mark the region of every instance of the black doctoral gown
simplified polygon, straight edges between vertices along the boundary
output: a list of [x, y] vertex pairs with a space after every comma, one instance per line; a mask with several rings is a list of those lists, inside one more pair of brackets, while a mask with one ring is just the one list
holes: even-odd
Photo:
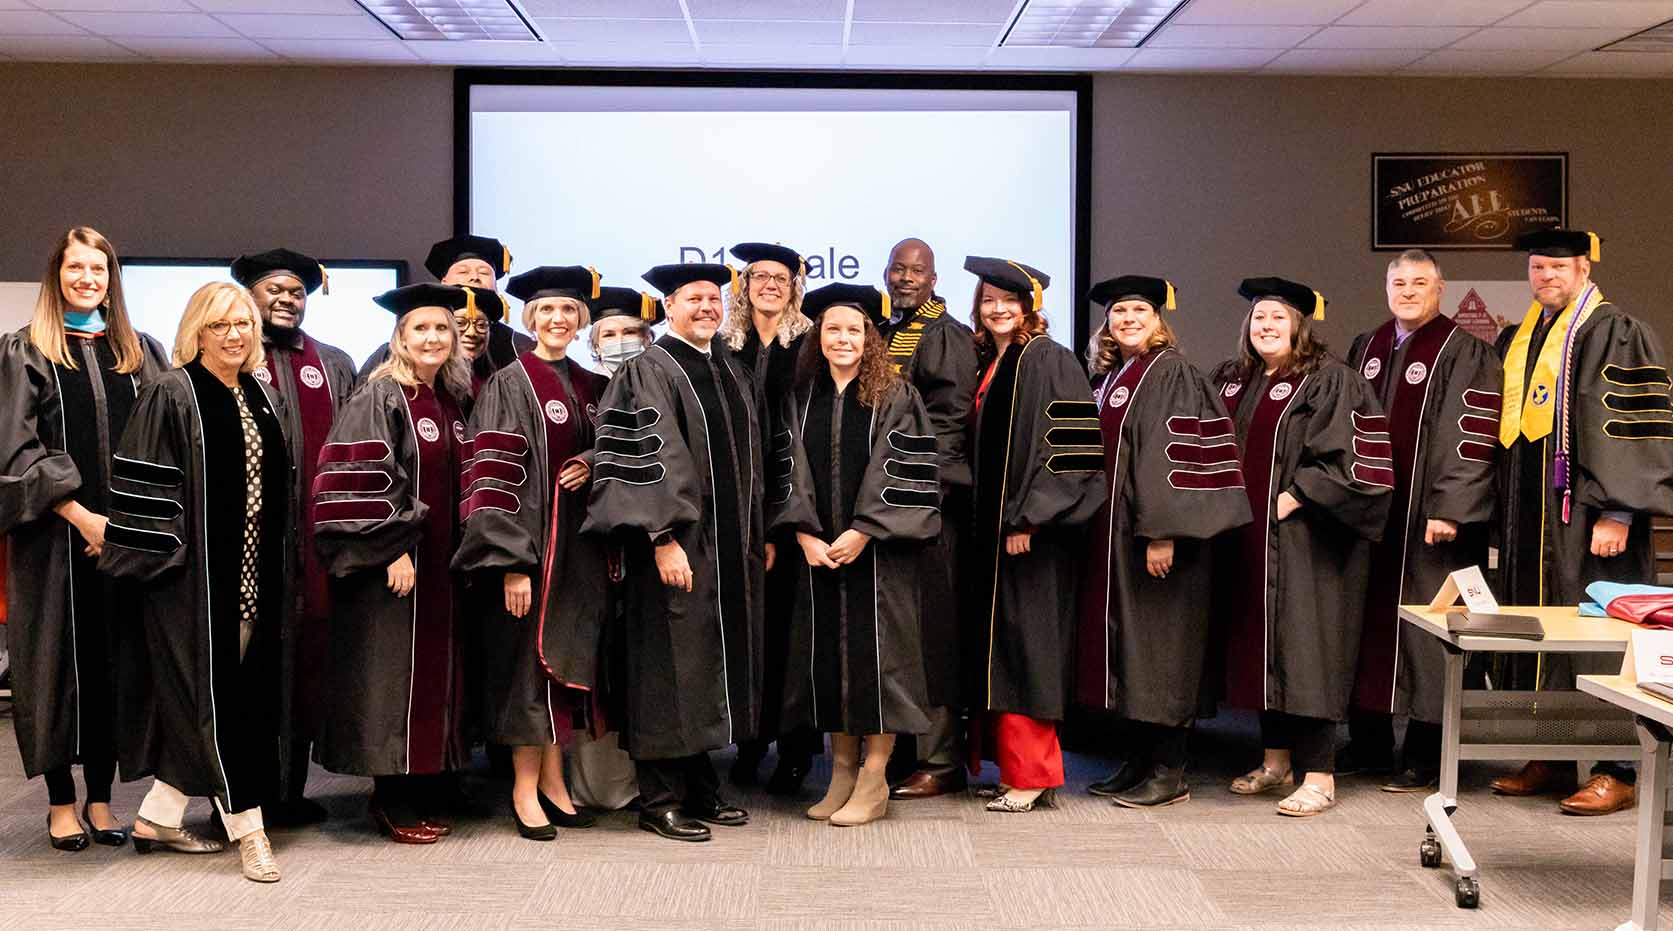
[[[794, 394], [795, 371], [802, 344], [811, 331], [804, 331], [782, 346], [776, 336], [763, 345], [755, 328], [750, 325], [742, 348], [731, 351], [736, 362], [751, 377], [758, 422], [769, 441], [765, 446], [763, 467], [768, 489], [768, 502], [781, 501], [786, 483], [784, 445], [788, 440], [788, 425], [783, 422], [784, 403]], [[799, 553], [793, 534], [768, 534], [778, 551], [774, 568], [765, 574], [763, 593], [763, 631], [761, 716], [755, 732], [760, 740], [773, 740], [786, 729], [780, 717], [785, 695], [790, 623], [796, 599]]]
[[941, 529], [936, 544], [922, 549], [921, 581], [923, 642], [928, 703], [933, 706], [961, 706], [962, 700], [959, 635], [961, 595], [959, 583], [960, 546], [967, 534], [971, 477], [969, 449], [970, 412], [980, 375], [972, 330], [946, 312], [945, 302], [935, 297], [897, 323], [884, 329], [883, 336], [899, 372], [918, 390], [937, 440], [943, 501]]
[[[1077, 584], [1086, 559], [1086, 524], [1104, 501], [1106, 485], [1098, 417], [1085, 370], [1071, 351], [1044, 336], [1007, 348], [976, 410], [972, 462], [974, 474], [973, 526], [965, 559], [968, 628], [961, 639], [967, 649], [972, 705], [989, 711], [1012, 712], [1043, 720], [1061, 720], [1073, 687], [1073, 646], [1077, 623]], [[1007, 534], [1032, 531], [1031, 551], [1013, 557], [1005, 552]]]
[[[1355, 339], [1347, 360], [1371, 385], [1388, 417], [1395, 478], [1387, 528], [1373, 550], [1354, 700], [1355, 707], [1439, 723], [1444, 700], [1444, 652], [1440, 641], [1398, 620], [1398, 604], [1428, 602], [1453, 570], [1476, 566], [1487, 569], [1488, 532], [1495, 508], [1493, 480], [1503, 370], [1491, 346], [1458, 327], [1446, 316], [1438, 316], [1397, 345], [1393, 320]], [[1433, 518], [1458, 524], [1458, 536], [1451, 542], [1425, 544], [1426, 523]]]
[[[1572, 486], [1568, 520], [1563, 519], [1563, 493], [1552, 485], [1563, 418], [1555, 416], [1553, 431], [1534, 442], [1518, 431], [1507, 448], [1500, 439], [1498, 478], [1500, 495], [1498, 601], [1508, 605], [1576, 605], [1585, 600], [1584, 587], [1596, 580], [1651, 584], [1656, 580], [1652, 517], [1673, 515], [1673, 407], [1670, 403], [1667, 358], [1655, 333], [1616, 305], [1605, 301], [1575, 330], [1570, 375], [1568, 475]], [[1501, 655], [1496, 681], [1510, 688], [1570, 687], [1573, 672], [1614, 672], [1612, 661], [1590, 662], [1566, 655], [1546, 656], [1538, 663]], [[1607, 511], [1628, 512], [1632, 517], [1625, 549], [1615, 557], [1597, 557], [1589, 551], [1593, 524]], [[1534, 321], [1521, 384], [1529, 387], [1544, 342], [1564, 338], [1551, 321]], [[1504, 360], [1519, 329], [1513, 325], [1501, 332], [1496, 351]], [[1508, 392], [1513, 372], [1505, 371]]]
[[0, 339], [0, 531], [7, 539], [8, 646], [14, 697], [13, 718], [25, 774], [30, 777], [81, 760], [84, 746], [102, 755], [115, 753], [121, 690], [118, 661], [122, 639], [143, 647], [117, 608], [118, 591], [84, 552], [85, 540], [52, 508], [72, 498], [97, 515], [112, 516], [109, 476], [112, 452], [127, 423], [140, 388], [168, 368], [163, 350], [155, 340], [141, 334], [142, 368], [131, 374], [117, 374], [114, 353], [105, 338], [68, 338], [74, 369], [51, 363], [34, 348], [25, 329]]
[[[462, 486], [464, 519], [463, 538], [452, 564], [457, 571], [469, 573], [474, 583], [472, 596], [483, 637], [483, 696], [487, 740], [514, 747], [568, 742], [577, 712], [597, 712], [590, 699], [599, 685], [609, 572], [603, 540], [579, 533], [587, 511], [588, 489], [568, 493], [557, 486], [557, 476], [571, 459], [591, 462], [595, 417], [608, 380], [569, 361], [549, 362], [529, 353], [491, 378], [479, 393], [472, 415]], [[532, 592], [530, 612], [519, 619], [504, 611], [504, 576], [510, 572], [530, 575]]]
[[[583, 531], [610, 534], [623, 546], [625, 581], [623, 745], [635, 759], [671, 759], [752, 739], [760, 711], [762, 666], [763, 496], [761, 441], [749, 377], [721, 347], [707, 355], [670, 334], [623, 367], [610, 382], [600, 409], [590, 505]], [[687, 555], [694, 582], [689, 593], [662, 584], [650, 538], [667, 530]]]
[[[315, 758], [330, 771], [360, 775], [429, 774], [455, 768], [463, 759], [464, 672], [463, 627], [475, 621], [458, 616], [450, 564], [458, 539], [460, 452], [465, 436], [465, 415], [448, 393], [424, 385], [408, 388], [385, 376], [361, 385], [337, 416], [313, 485], [312, 512], [316, 545], [331, 578], [331, 666], [327, 674], [332, 701], [315, 744]], [[388, 589], [387, 568], [404, 554], [412, 558], [416, 577], [414, 589], [402, 598]]]
[[[1223, 382], [1220, 391], [1234, 422], [1253, 520], [1235, 536], [1219, 564], [1215, 603], [1226, 605], [1227, 632], [1227, 699], [1235, 706], [1334, 720], [1344, 720], [1354, 679], [1370, 565], [1371, 544], [1382, 536], [1394, 483], [1387, 421], [1368, 383], [1351, 368], [1328, 358], [1312, 375], [1270, 377], [1258, 372], [1247, 381]], [[1283, 522], [1277, 519], [1277, 497], [1286, 490], [1303, 505]]]
[[796, 587], [783, 696], [784, 724], [850, 734], [921, 733], [928, 729], [920, 636], [919, 550], [940, 531], [939, 490], [935, 437], [915, 388], [899, 381], [874, 410], [859, 403], [857, 381], [839, 393], [827, 370], [822, 370], [790, 400], [783, 421], [791, 428], [793, 468], [790, 498], [772, 514], [774, 525], [811, 534], [829, 543], [852, 528], [870, 539], [855, 561], [835, 569], [810, 566], [796, 545], [782, 555], [793, 565]]
[[324, 446], [336, 414], [346, 402], [358, 381], [352, 359], [342, 350], [313, 339], [299, 330], [267, 327], [262, 331], [266, 360], [252, 374], [267, 384], [283, 401], [287, 417], [286, 432], [294, 444], [290, 454], [296, 476], [291, 499], [296, 512], [293, 519], [298, 529], [298, 607], [294, 614], [294, 629], [285, 632], [282, 658], [283, 676], [296, 684], [291, 692], [292, 706], [283, 710], [300, 739], [311, 739], [317, 733], [328, 699], [324, 675], [329, 663], [330, 610], [327, 575], [313, 543], [312, 526], [307, 517], [320, 450]]
[[[1136, 357], [1124, 368], [1104, 374], [1094, 398], [1099, 410], [1108, 496], [1093, 523], [1092, 554], [1083, 591], [1083, 610], [1077, 646], [1077, 698], [1086, 706], [1117, 712], [1130, 720], [1186, 727], [1197, 715], [1211, 620], [1212, 538], [1251, 519], [1232, 427], [1209, 381], [1174, 349], [1161, 349]], [[1171, 540], [1174, 546], [1172, 567], [1164, 578], [1155, 578], [1147, 569], [1146, 548], [1154, 540]]]
[[215, 796], [229, 812], [243, 811], [270, 799], [279, 773], [285, 771], [289, 729], [281, 713], [289, 686], [280, 677], [280, 640], [293, 604], [295, 538], [289, 494], [293, 486], [282, 402], [258, 379], [243, 373], [238, 380], [262, 439], [258, 617], [240, 660], [240, 582], [247, 496], [245, 443], [234, 393], [196, 360], [144, 386], [117, 450], [112, 471], [112, 496], [125, 506], [109, 522], [99, 567], [112, 576], [135, 581], [137, 616], [128, 619], [143, 626], [147, 649], [123, 660], [144, 665], [135, 678], [149, 686], [119, 738], [124, 781], [154, 775], [189, 796]]

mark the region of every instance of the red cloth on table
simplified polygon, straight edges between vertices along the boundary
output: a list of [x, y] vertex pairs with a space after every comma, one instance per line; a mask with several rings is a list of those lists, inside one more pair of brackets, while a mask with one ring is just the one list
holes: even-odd
[[1650, 629], [1673, 629], [1673, 594], [1658, 594], [1626, 595], [1611, 600], [1605, 607], [1606, 613], [1611, 617], [1631, 622]]

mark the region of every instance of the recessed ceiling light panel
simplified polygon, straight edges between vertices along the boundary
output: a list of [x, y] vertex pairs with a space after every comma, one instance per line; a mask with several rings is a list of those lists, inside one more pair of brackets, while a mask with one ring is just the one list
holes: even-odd
[[1022, 46], [1086, 48], [1092, 47], [1137, 48], [1183, 4], [1186, 0], [1029, 0], [1013, 21], [1000, 43], [1005, 47]]
[[405, 41], [537, 41], [541, 38], [509, 0], [357, 0], [361, 6]]

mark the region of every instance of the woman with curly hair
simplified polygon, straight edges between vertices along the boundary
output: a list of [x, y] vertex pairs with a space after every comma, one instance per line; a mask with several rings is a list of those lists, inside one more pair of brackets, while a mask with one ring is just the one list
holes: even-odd
[[780, 420], [789, 428], [790, 493], [771, 515], [773, 525], [794, 531], [801, 553], [788, 646], [783, 705], [784, 726], [832, 732], [833, 775], [825, 797], [807, 811], [808, 817], [841, 826], [864, 824], [885, 815], [889, 793], [885, 772], [896, 734], [927, 731], [926, 694], [920, 636], [921, 602], [918, 581], [919, 550], [940, 532], [940, 490], [935, 437], [918, 392], [895, 372], [875, 322], [886, 317], [881, 291], [864, 285], [830, 284], [808, 295], [808, 305], [817, 318], [813, 334], [801, 348], [794, 395], [783, 400]]
[[1130, 275], [1099, 282], [1087, 295], [1106, 315], [1090, 347], [1109, 494], [1094, 526], [1094, 543], [1077, 650], [1077, 699], [1086, 706], [1120, 714], [1127, 721], [1128, 751], [1121, 769], [1089, 790], [1130, 809], [1171, 805], [1190, 799], [1184, 775], [1188, 735], [1197, 710], [1211, 623], [1210, 542], [1217, 534], [1250, 521], [1230, 419], [1225, 417], [1210, 382], [1179, 351], [1166, 317], [1176, 305], [1174, 287], [1166, 279]]
[[973, 719], [973, 743], [991, 735], [992, 754], [1000, 768], [1001, 786], [986, 808], [998, 812], [1029, 812], [1039, 803], [1050, 807], [1065, 776], [1055, 723], [1063, 718], [1069, 694], [1077, 613], [1076, 579], [1084, 559], [1084, 526], [1104, 501], [1105, 476], [1098, 415], [1085, 371], [1073, 352], [1047, 336], [1042, 297], [1050, 277], [1020, 262], [971, 256], [963, 266], [980, 279], [972, 315], [978, 357], [984, 371], [973, 406], [974, 503], [965, 592], [961, 613], [975, 627], [964, 640], [971, 650], [973, 708], [988, 713]]
[[1263, 764], [1231, 782], [1231, 792], [1250, 796], [1295, 783], [1295, 771], [1304, 773], [1303, 784], [1278, 804], [1279, 814], [1302, 817], [1319, 814], [1335, 805], [1334, 724], [1345, 719], [1355, 673], [1372, 541], [1381, 536], [1395, 479], [1386, 418], [1367, 381], [1328, 354], [1326, 345], [1313, 334], [1311, 321], [1322, 319], [1326, 300], [1307, 285], [1271, 277], [1245, 279], [1238, 291], [1251, 305], [1240, 334], [1237, 355], [1220, 366], [1214, 378], [1234, 426], [1253, 522], [1245, 526], [1229, 559], [1222, 560], [1218, 590], [1228, 594], [1227, 697], [1231, 704], [1261, 711]]
[[[786, 427], [776, 416], [781, 403], [794, 389], [798, 354], [812, 325], [803, 308], [807, 265], [796, 250], [779, 244], [748, 242], [732, 246], [732, 254], [745, 263], [732, 292], [732, 304], [717, 336], [743, 368], [752, 373], [757, 411], [769, 442], [764, 445], [769, 489], [782, 486], [784, 475], [774, 473]], [[740, 743], [730, 781], [740, 785], [753, 784], [769, 743], [778, 742], [778, 762], [766, 787], [770, 795], [793, 795], [799, 792], [824, 741], [816, 731], [786, 731], [777, 718], [784, 687], [783, 674], [787, 645], [782, 624], [768, 624], [764, 644], [763, 711], [756, 738]], [[765, 608], [769, 617], [788, 615], [798, 572], [791, 559], [778, 564], [778, 550], [788, 549], [793, 539], [768, 536]]]

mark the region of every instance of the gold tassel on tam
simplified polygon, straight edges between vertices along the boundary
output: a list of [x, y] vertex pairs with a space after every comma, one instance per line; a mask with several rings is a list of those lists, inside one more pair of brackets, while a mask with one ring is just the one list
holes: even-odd
[[1171, 281], [1166, 281], [1166, 293], [1164, 305], [1165, 310], [1172, 311], [1177, 309], [1175, 288]]
[[641, 304], [640, 315], [641, 319], [648, 323], [654, 322], [656, 316], [655, 303], [655, 299], [648, 293], [641, 291]]
[[587, 265], [587, 269], [591, 277], [591, 282], [590, 299], [596, 299], [600, 297], [600, 283], [601, 277], [594, 267]]
[[318, 266], [321, 277], [321, 286], [322, 294], [329, 296], [330, 292], [329, 276], [325, 267], [320, 263]]
[[1312, 316], [1315, 321], [1323, 321], [1325, 318], [1325, 300], [1320, 293], [1315, 290], [1313, 292], [1315, 300]]

